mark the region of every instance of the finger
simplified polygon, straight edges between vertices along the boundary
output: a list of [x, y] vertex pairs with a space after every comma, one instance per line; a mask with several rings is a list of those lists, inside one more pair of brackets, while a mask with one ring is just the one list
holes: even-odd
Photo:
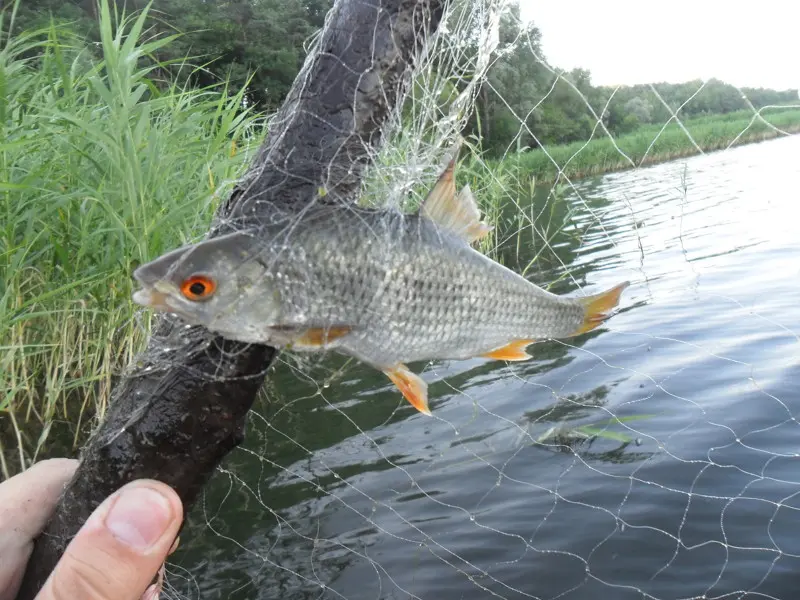
[[165, 574], [165, 565], [162, 565], [157, 574], [157, 581], [149, 586], [145, 592], [141, 597], [140, 600], [159, 600], [163, 586], [163, 582]]
[[169, 555], [173, 554], [177, 549], [179, 545], [180, 540], [180, 536], [179, 536], [177, 537], [176, 537], [169, 551]]
[[60, 600], [79, 597], [83, 600], [138, 600], [152, 582], [172, 546], [183, 519], [183, 509], [179, 496], [168, 486], [158, 481], [140, 480], [126, 485], [99, 506], [67, 547], [64, 554], [38, 596], [36, 600]]
[[25, 471], [0, 484], [0, 600], [11, 600], [16, 596], [24, 570], [33, 547], [33, 540], [43, 529], [47, 521], [52, 514], [61, 492], [77, 467], [79, 461], [71, 459], [51, 459], [37, 463]]

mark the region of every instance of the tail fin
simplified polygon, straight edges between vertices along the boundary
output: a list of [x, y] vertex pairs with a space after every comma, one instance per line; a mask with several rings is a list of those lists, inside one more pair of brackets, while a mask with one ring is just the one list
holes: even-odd
[[622, 293], [630, 284], [626, 281], [604, 292], [598, 294], [577, 299], [580, 304], [582, 304], [585, 310], [583, 323], [572, 335], [579, 335], [585, 333], [594, 329], [609, 318], [608, 312], [614, 309], [618, 304]]

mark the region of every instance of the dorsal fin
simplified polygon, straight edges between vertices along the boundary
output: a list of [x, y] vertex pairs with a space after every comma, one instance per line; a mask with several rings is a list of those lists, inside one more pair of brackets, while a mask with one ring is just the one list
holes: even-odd
[[456, 194], [454, 175], [456, 160], [454, 156], [420, 207], [420, 215], [432, 220], [440, 226], [456, 234], [469, 243], [476, 241], [490, 232], [492, 227], [480, 221], [480, 213], [468, 185]]

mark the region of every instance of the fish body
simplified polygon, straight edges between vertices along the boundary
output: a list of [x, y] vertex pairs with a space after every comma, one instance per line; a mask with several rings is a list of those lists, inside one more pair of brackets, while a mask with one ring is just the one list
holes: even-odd
[[548, 292], [475, 250], [470, 244], [488, 232], [490, 227], [478, 220], [478, 211], [468, 187], [456, 195], [451, 161], [417, 214], [317, 204], [290, 218], [277, 217], [255, 230], [236, 232], [173, 251], [137, 269], [134, 275], [144, 288], [133, 295], [136, 303], [175, 313], [193, 324], [200, 324], [226, 338], [303, 351], [337, 350], [383, 371], [417, 409], [429, 415], [426, 383], [407, 368], [406, 363], [434, 359], [465, 359], [479, 356], [516, 361], [529, 358], [524, 347], [535, 340], [570, 337], [597, 327], [617, 304], [626, 282], [600, 295], [581, 298], [561, 297]]

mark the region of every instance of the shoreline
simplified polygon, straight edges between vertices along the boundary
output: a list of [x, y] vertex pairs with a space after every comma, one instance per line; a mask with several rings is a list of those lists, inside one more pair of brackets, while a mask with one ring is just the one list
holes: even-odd
[[[585, 166], [573, 166], [569, 164], [558, 173], [549, 158], [541, 150], [536, 149], [524, 154], [493, 161], [489, 164], [514, 162], [512, 168], [525, 171], [526, 176], [532, 176], [537, 184], [552, 185], [566, 177], [574, 181], [603, 175], [631, 170], [707, 153], [722, 151], [730, 148], [767, 141], [783, 137], [800, 134], [800, 122], [782, 128], [782, 132], [771, 129], [763, 130], [735, 137], [722, 138], [709, 143], [697, 141], [700, 151], [684, 136], [686, 146], [677, 149], [651, 152], [640, 158], [636, 152], [625, 152], [636, 165], [631, 165], [613, 146], [608, 138], [601, 138], [588, 144], [584, 151], [590, 150], [591, 143], [606, 145], [611, 148], [618, 159], [612, 162], [607, 160], [597, 162], [593, 161]], [[564, 153], [570, 145], [548, 147], [547, 152], [555, 158], [557, 154]], [[565, 162], [579, 160], [580, 155], [572, 152]], [[526, 168], [526, 163], [538, 162], [547, 159], [547, 164], [543, 167], [539, 165], [531, 165]], [[624, 152], [625, 137], [615, 141]]]

